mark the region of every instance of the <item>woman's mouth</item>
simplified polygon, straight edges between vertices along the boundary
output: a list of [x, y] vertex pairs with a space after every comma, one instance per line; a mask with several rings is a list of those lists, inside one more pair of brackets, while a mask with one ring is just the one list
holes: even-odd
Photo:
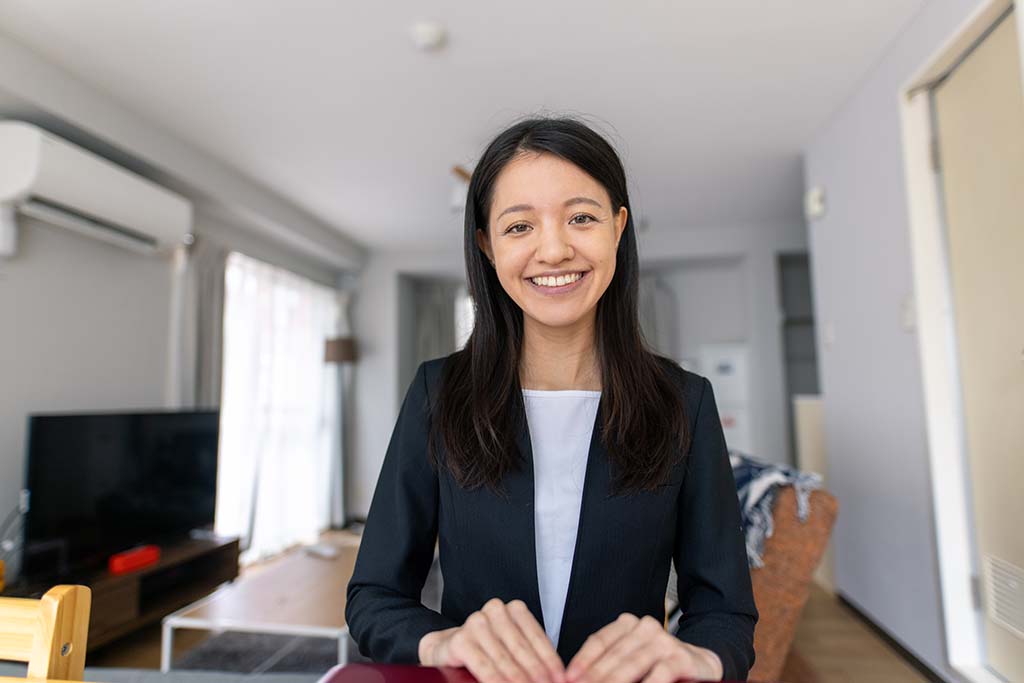
[[546, 295], [559, 295], [571, 292], [579, 288], [589, 275], [590, 270], [571, 274], [566, 276], [532, 278], [526, 280], [534, 291]]

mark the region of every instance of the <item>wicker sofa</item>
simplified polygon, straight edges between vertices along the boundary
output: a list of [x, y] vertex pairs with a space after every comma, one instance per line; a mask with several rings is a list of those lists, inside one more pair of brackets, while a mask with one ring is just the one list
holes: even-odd
[[[755, 664], [748, 677], [755, 681], [779, 681], [802, 612], [809, 595], [812, 577], [825, 551], [838, 510], [838, 501], [825, 490], [814, 490], [810, 496], [810, 514], [804, 523], [797, 518], [796, 494], [791, 487], [784, 487], [777, 492], [772, 513], [774, 526], [773, 536], [766, 540], [763, 554], [764, 566], [751, 569], [752, 585], [759, 618], [755, 631]], [[670, 576], [667, 614], [676, 609], [674, 570]]]
[[812, 491], [810, 498], [810, 513], [805, 523], [797, 518], [796, 497], [792, 488], [786, 487], [778, 492], [773, 509], [774, 532], [771, 538], [766, 539], [763, 556], [764, 566], [751, 571], [755, 601], [759, 614], [759, 621], [755, 629], [755, 664], [750, 674], [752, 680], [779, 680], [800, 618], [809, 594], [813, 574], [825, 551], [838, 510], [838, 503], [833, 495], [824, 490]]

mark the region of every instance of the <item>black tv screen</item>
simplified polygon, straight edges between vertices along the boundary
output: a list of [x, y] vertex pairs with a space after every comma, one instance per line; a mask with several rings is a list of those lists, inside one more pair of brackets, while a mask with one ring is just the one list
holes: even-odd
[[58, 576], [103, 566], [110, 555], [146, 543], [161, 544], [187, 535], [191, 530], [211, 527], [214, 520], [218, 445], [219, 411], [195, 412], [153, 412], [122, 414], [33, 415], [29, 417], [26, 487], [29, 491], [29, 507], [25, 521], [23, 574], [28, 577]]

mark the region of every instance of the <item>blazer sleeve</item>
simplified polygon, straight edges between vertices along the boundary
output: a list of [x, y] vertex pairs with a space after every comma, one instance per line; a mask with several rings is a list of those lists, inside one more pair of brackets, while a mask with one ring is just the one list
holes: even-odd
[[754, 662], [753, 636], [758, 614], [755, 606], [736, 489], [720, 419], [710, 381], [703, 377], [703, 386], [696, 414], [690, 453], [686, 460], [687, 468], [679, 498], [679, 519], [674, 558], [678, 579], [677, 587], [682, 614], [675, 636], [683, 641], [712, 650], [722, 659], [724, 680], [745, 680]]
[[426, 633], [458, 626], [454, 621], [424, 606], [420, 598], [424, 583], [432, 563], [438, 530], [438, 476], [427, 458], [428, 400], [425, 364], [421, 363], [403, 401], [384, 459], [362, 535], [352, 578], [348, 584], [345, 616], [348, 627], [362, 654], [376, 662], [418, 664], [418, 643]]

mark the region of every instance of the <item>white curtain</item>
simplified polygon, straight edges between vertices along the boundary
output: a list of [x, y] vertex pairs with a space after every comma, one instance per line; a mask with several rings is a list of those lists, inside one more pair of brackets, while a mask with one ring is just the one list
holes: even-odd
[[463, 285], [458, 290], [456, 295], [455, 310], [455, 349], [462, 349], [465, 345], [472, 332], [475, 321], [475, 312], [473, 298], [469, 295], [467, 287]]
[[285, 270], [234, 252], [228, 256], [225, 275], [224, 336], [220, 447], [215, 528], [218, 533], [241, 536], [243, 544], [242, 563], [262, 559], [295, 544], [315, 542], [330, 520], [330, 472], [339, 417], [337, 370], [324, 362], [324, 341], [336, 333], [340, 311], [335, 291]]

